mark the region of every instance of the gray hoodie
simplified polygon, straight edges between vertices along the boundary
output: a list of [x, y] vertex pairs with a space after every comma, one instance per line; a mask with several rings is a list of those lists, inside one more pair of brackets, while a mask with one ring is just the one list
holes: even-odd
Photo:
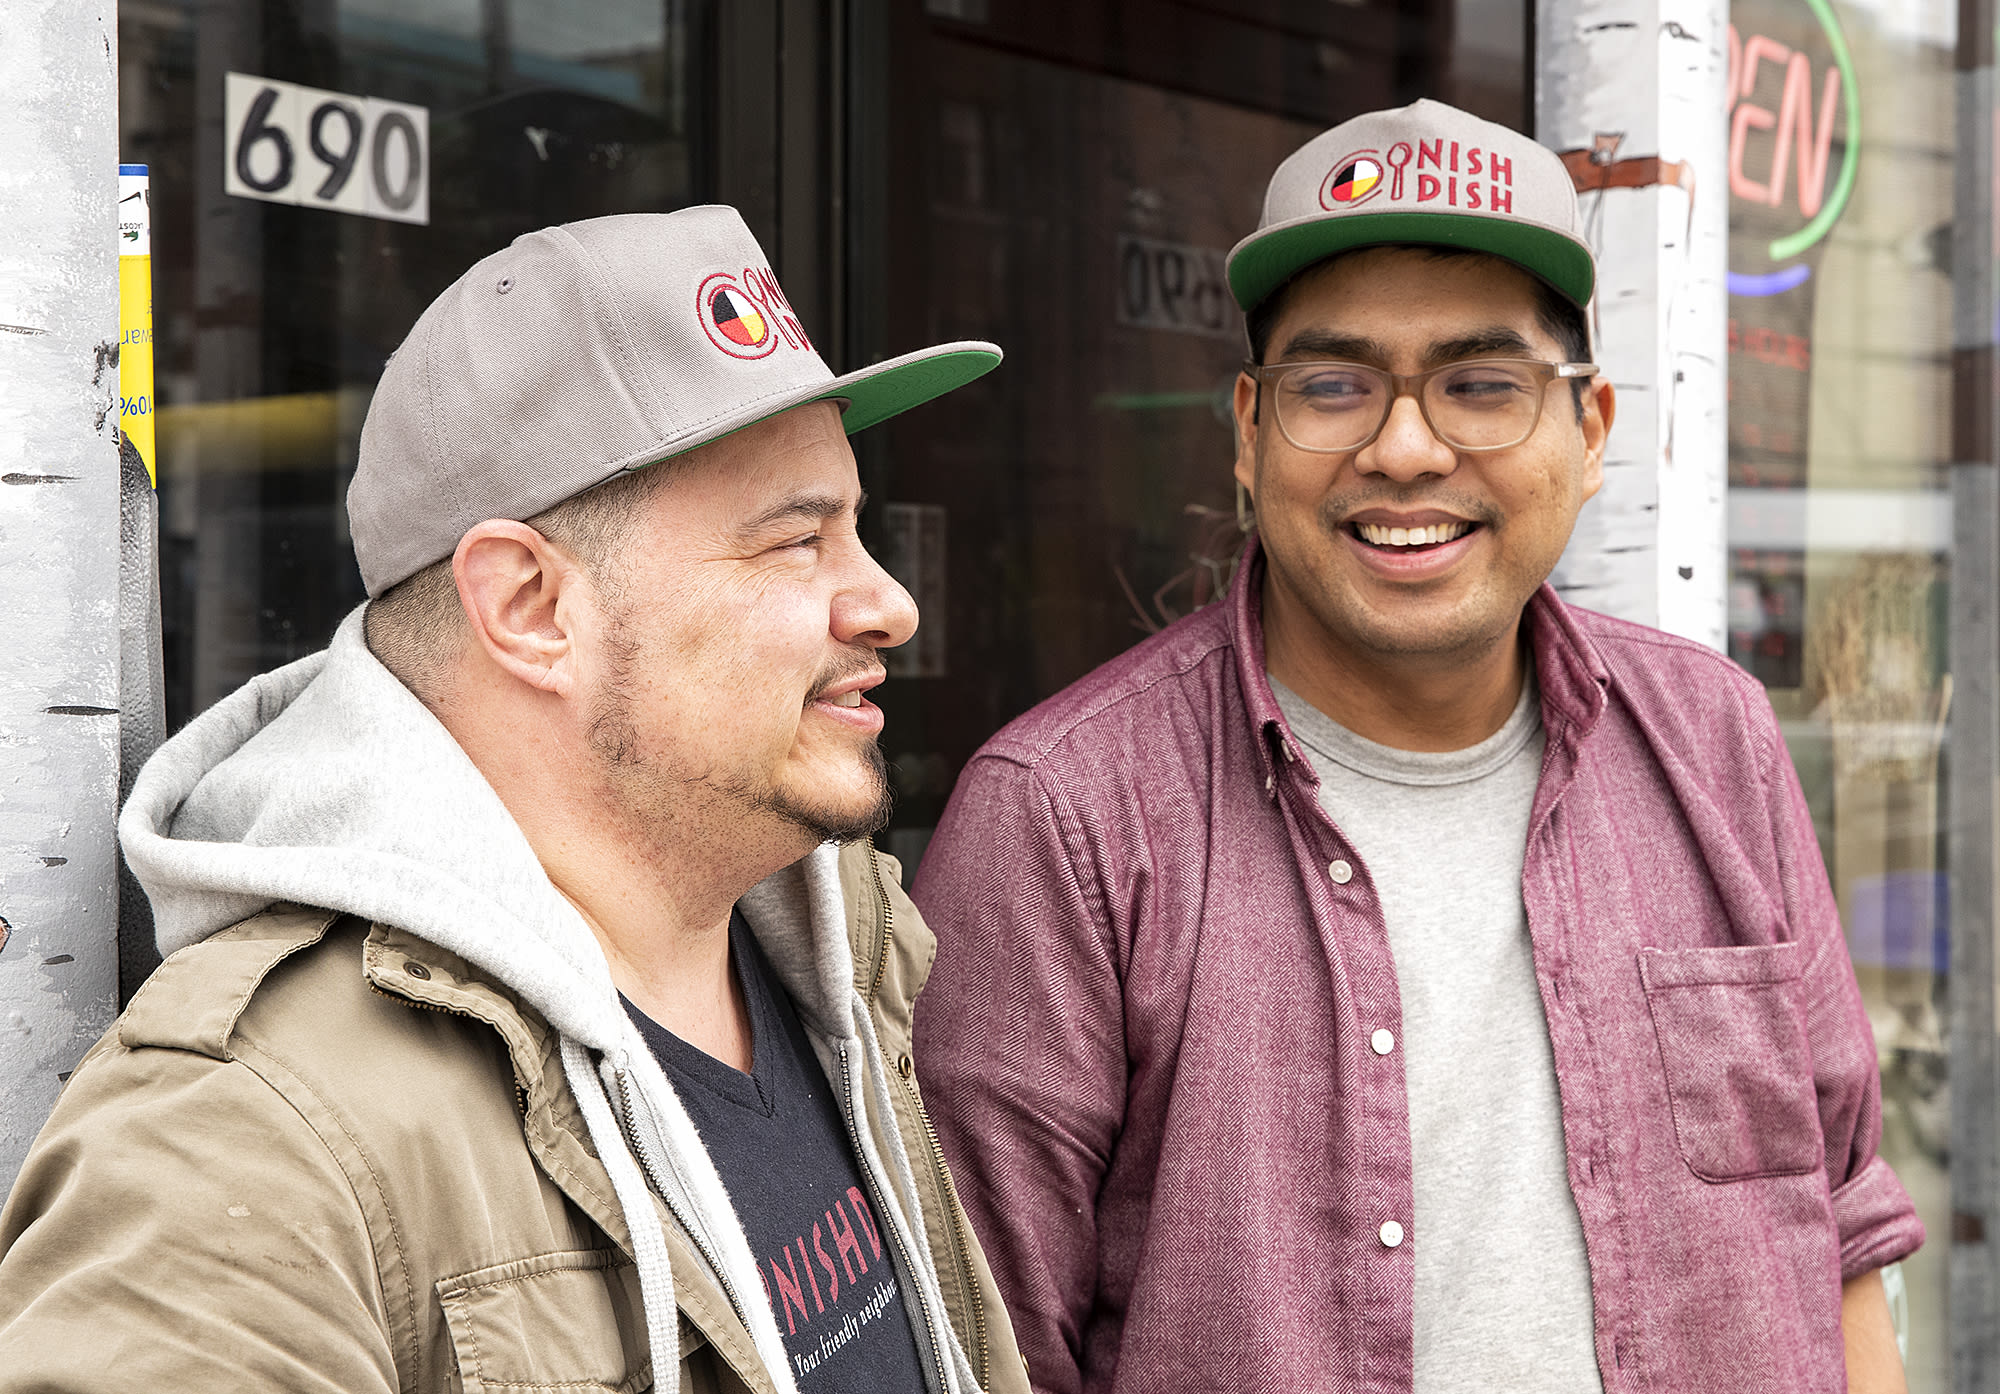
[[[504, 804], [446, 729], [366, 648], [361, 607], [344, 619], [328, 649], [252, 680], [172, 737], [142, 769], [119, 822], [124, 854], [152, 900], [163, 955], [195, 943], [280, 901], [299, 902], [393, 925], [451, 951], [508, 985], [560, 1034], [565, 1072], [611, 1178], [632, 1235], [653, 1350], [679, 1348], [670, 1258], [648, 1187], [664, 1200], [733, 1302], [780, 1394], [796, 1388], [746, 1237], [714, 1167], [673, 1088], [621, 1005], [600, 945], [570, 902], [556, 890]], [[749, 891], [740, 907], [794, 1001], [848, 1123], [850, 1136], [911, 1279], [903, 1291], [936, 1394], [974, 1394], [978, 1383], [946, 1316], [912, 1172], [892, 1116], [887, 1064], [856, 988], [833, 846], [826, 845]], [[660, 1390], [677, 1391], [677, 1361], [654, 1360]]]

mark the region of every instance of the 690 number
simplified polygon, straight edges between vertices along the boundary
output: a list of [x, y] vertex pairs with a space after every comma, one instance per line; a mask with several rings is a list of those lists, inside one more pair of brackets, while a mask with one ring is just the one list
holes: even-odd
[[320, 90], [243, 74], [228, 73], [225, 94], [225, 190], [232, 195], [420, 223], [428, 222], [428, 111], [422, 107]]

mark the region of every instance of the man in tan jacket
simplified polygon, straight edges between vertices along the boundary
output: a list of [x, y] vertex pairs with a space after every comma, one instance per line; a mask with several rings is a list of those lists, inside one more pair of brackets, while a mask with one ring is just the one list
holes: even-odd
[[252, 681], [173, 738], [143, 771], [120, 825], [127, 856], [153, 899], [167, 960], [74, 1075], [0, 1215], [0, 1390], [585, 1390], [931, 1391], [1026, 1388], [1008, 1324], [922, 1111], [908, 1039], [935, 942], [866, 836], [885, 816], [878, 651], [907, 640], [917, 621], [910, 599], [862, 550], [850, 433], [970, 380], [999, 361], [989, 344], [947, 345], [835, 379], [814, 351], [733, 209], [599, 219], [531, 234], [472, 268], [424, 313], [376, 390], [348, 506], [369, 603], [345, 620], [328, 650]]

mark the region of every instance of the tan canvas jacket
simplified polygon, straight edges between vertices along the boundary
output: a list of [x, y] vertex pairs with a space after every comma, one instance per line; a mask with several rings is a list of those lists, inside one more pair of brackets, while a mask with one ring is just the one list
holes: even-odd
[[[553, 1031], [508, 992], [449, 953], [387, 926], [294, 906], [274, 908], [169, 958], [75, 1072], [0, 1213], [0, 1391], [459, 1391], [510, 1394], [648, 1390], [653, 1383], [627, 1229], [563, 1073]], [[860, 844], [840, 857], [858, 985], [898, 1079], [896, 1119], [913, 1164], [949, 1316], [985, 1390], [1026, 1392], [1028, 1380], [990, 1272], [965, 1218], [920, 1098], [910, 1048], [912, 1009], [935, 955], [935, 939], [898, 885], [891, 860]], [[747, 1333], [683, 1232], [666, 1220], [679, 1311], [683, 1389], [770, 1393]]]

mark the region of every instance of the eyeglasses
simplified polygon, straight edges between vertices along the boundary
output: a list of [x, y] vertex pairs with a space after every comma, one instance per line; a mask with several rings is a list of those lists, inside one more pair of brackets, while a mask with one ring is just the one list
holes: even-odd
[[1278, 425], [1286, 439], [1301, 450], [1330, 453], [1358, 450], [1378, 437], [1398, 396], [1413, 395], [1431, 432], [1447, 447], [1470, 452], [1503, 450], [1526, 440], [1537, 427], [1549, 384], [1556, 379], [1591, 378], [1599, 369], [1592, 363], [1553, 363], [1534, 359], [1486, 358], [1453, 362], [1418, 374], [1393, 374], [1368, 365], [1331, 361], [1244, 365], [1244, 371], [1258, 381], [1260, 393], [1268, 385]]

